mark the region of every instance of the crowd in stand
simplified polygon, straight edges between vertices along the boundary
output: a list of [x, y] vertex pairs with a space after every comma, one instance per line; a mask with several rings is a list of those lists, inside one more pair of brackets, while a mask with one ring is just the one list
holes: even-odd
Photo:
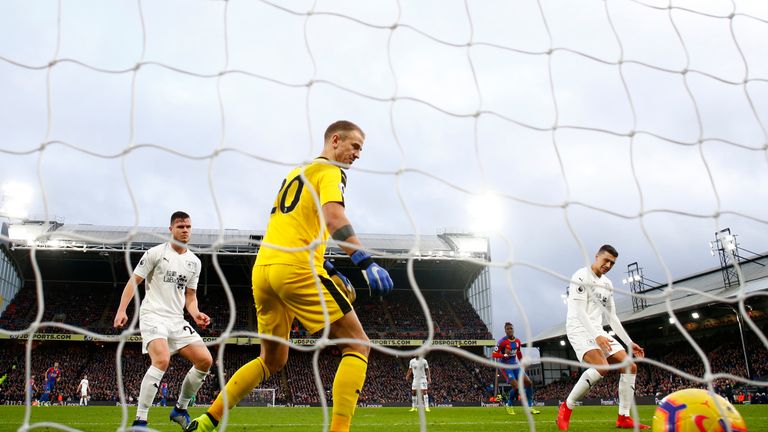
[[[88, 286], [58, 286], [49, 283], [44, 291], [45, 310], [41, 321], [67, 323], [99, 334], [114, 335], [119, 333], [112, 325], [122, 287]], [[424, 312], [413, 293], [400, 293], [391, 295], [384, 299], [377, 297], [369, 297], [362, 291], [355, 304], [356, 311], [370, 338], [427, 338], [427, 322]], [[436, 339], [491, 339], [490, 333], [471, 305], [460, 293], [441, 295], [425, 293], [434, 325]], [[0, 328], [8, 330], [20, 330], [28, 328], [36, 316], [37, 306], [35, 286], [31, 284], [22, 289], [0, 318]], [[221, 287], [212, 289], [215, 293], [198, 292], [199, 308], [211, 317], [211, 326], [200, 332], [202, 336], [219, 336], [225, 330], [230, 318], [230, 309], [226, 296], [221, 293]], [[233, 331], [256, 331], [256, 316], [250, 291], [238, 287], [235, 292], [235, 319]], [[298, 323], [291, 335], [294, 339], [311, 337]], [[71, 333], [63, 329], [49, 326], [38, 328], [38, 333]], [[128, 309], [129, 317], [133, 312], [132, 304]]]
[[[118, 402], [119, 398], [117, 378], [116, 344], [46, 342], [32, 350], [32, 373], [39, 391], [35, 396], [39, 397], [43, 388], [45, 371], [56, 361], [60, 362], [62, 374], [56, 390], [66, 398], [76, 400], [76, 389], [83, 375], [87, 373], [91, 388], [91, 400]], [[437, 403], [450, 403], [468, 401], [479, 402], [484, 396], [484, 380], [493, 375], [481, 375], [471, 361], [445, 353], [434, 352], [427, 357], [432, 366], [433, 400]], [[405, 380], [409, 357], [395, 357], [374, 351], [370, 355], [366, 384], [360, 397], [360, 404], [384, 404], [410, 401], [410, 383]], [[263, 383], [259, 387], [275, 389], [275, 402], [279, 404], [318, 404], [320, 400], [313, 370], [313, 352], [291, 352], [286, 367]], [[0, 357], [0, 371], [9, 370], [9, 377], [0, 387], [0, 403], [24, 400], [24, 345], [17, 342], [5, 342]], [[127, 344], [121, 352], [122, 381], [126, 400], [137, 398], [144, 371], [149, 365], [148, 356], [142, 355], [138, 344]], [[330, 347], [321, 352], [319, 359], [319, 372], [327, 402], [332, 403], [330, 390], [340, 357], [338, 348]], [[168, 399], [174, 400], [190, 364], [179, 356], [173, 356], [163, 379], [168, 385]], [[224, 379], [236, 371], [238, 367], [254, 358], [258, 353], [258, 347], [228, 347], [225, 352]], [[198, 393], [197, 402], [210, 403], [219, 391], [218, 368], [215, 364], [210, 375]]]
[[[421, 306], [413, 294], [396, 293], [384, 298], [360, 296], [355, 303], [355, 309], [366, 333], [372, 339], [423, 339], [427, 337], [427, 321]], [[434, 339], [492, 339], [492, 336], [469, 302], [459, 295], [435, 295], [425, 294], [434, 326]], [[295, 338], [306, 338], [311, 336], [300, 324], [296, 323], [290, 337]]]
[[[56, 360], [61, 364], [62, 376], [55, 392], [76, 400], [75, 390], [83, 375], [87, 374], [91, 384], [92, 400], [119, 401], [115, 344], [47, 342], [38, 344], [32, 351], [31, 369], [40, 393], [44, 387], [44, 373]], [[454, 354], [434, 351], [427, 356], [432, 376], [431, 399], [436, 404], [477, 403], [492, 396], [495, 369]], [[373, 350], [370, 357], [366, 384], [360, 397], [360, 404], [379, 404], [402, 403], [409, 401], [410, 383], [405, 380], [409, 356], [395, 357]], [[293, 351], [284, 369], [259, 387], [275, 389], [275, 403], [300, 405], [321, 403], [313, 371], [313, 352]], [[0, 388], [0, 402], [24, 400], [24, 344], [12, 341], [3, 342], [0, 357], [0, 373], [5, 370], [9, 375]], [[641, 364], [638, 370], [635, 395], [660, 397], [683, 388], [699, 387], [704, 388], [704, 384], [693, 382], [665, 369]], [[126, 344], [121, 354], [123, 386], [126, 399], [137, 398], [142, 376], [150, 360], [141, 354], [139, 344]], [[709, 352], [708, 357], [713, 373], [729, 373], [743, 377], [743, 356], [739, 346], [732, 344]], [[330, 390], [340, 356], [338, 348], [330, 347], [322, 351], [318, 358], [320, 377], [327, 402], [332, 403]], [[659, 361], [695, 376], [703, 376], [704, 367], [695, 352], [677, 352], [658, 357]], [[258, 354], [258, 347], [226, 346], [224, 379]], [[175, 399], [184, 376], [191, 364], [179, 356], [174, 356], [163, 380], [168, 383], [169, 399]], [[564, 400], [576, 380], [570, 377], [549, 384], [536, 390], [536, 400]], [[752, 398], [756, 404], [764, 402], [765, 395], [760, 392], [743, 393], [737, 382], [720, 379], [714, 382], [717, 391], [737, 403], [739, 398]], [[612, 373], [590, 390], [589, 398], [612, 399], [616, 397], [618, 374]], [[202, 403], [211, 402], [219, 390], [218, 365], [214, 365], [209, 378], [199, 392], [197, 400]], [[765, 376], [768, 350], [755, 348], [750, 353], [753, 376]], [[216, 359], [216, 346], [212, 351]]]
[[[116, 343], [75, 342], [36, 342], [32, 353], [31, 370], [39, 392], [44, 388], [44, 371], [57, 360], [61, 365], [63, 375], [56, 390], [66, 398], [77, 399], [76, 388], [83, 375], [87, 374], [90, 381], [92, 400], [119, 401]], [[451, 353], [434, 351], [427, 356], [432, 374], [431, 400], [436, 404], [475, 403], [493, 396], [496, 370]], [[95, 292], [92, 287], [63, 287], [45, 289], [45, 309], [42, 320], [67, 323], [103, 334], [116, 334], [111, 324], [122, 287]], [[328, 347], [318, 355], [319, 373], [322, 389], [318, 391], [313, 365], [313, 352], [296, 351], [291, 354], [285, 368], [262, 383], [261, 388], [275, 389], [275, 402], [281, 404], [318, 404], [323, 393], [327, 402], [332, 403], [330, 388], [341, 355], [336, 347]], [[368, 297], [363, 291], [354, 306], [370, 338], [413, 339], [426, 338], [427, 321], [424, 311], [413, 293], [396, 293], [386, 298]], [[460, 294], [445, 293], [441, 295], [424, 293], [437, 339], [491, 339], [490, 333], [470, 303]], [[407, 403], [410, 399], [410, 383], [405, 380], [409, 356], [395, 357], [373, 350], [370, 357], [366, 384], [360, 396], [360, 404]], [[0, 373], [8, 373], [0, 388], [0, 402], [24, 400], [25, 345], [16, 341], [5, 341], [0, 344]], [[681, 388], [705, 387], [664, 369], [640, 363], [636, 384], [636, 396], [663, 396]], [[141, 379], [149, 364], [148, 356], [142, 355], [139, 344], [127, 343], [120, 353], [122, 385], [127, 400], [138, 396]], [[27, 328], [36, 315], [37, 304], [35, 288], [28, 286], [21, 291], [0, 317], [0, 328], [13, 331]], [[741, 376], [747, 376], [741, 345], [730, 343], [706, 351], [713, 373], [723, 372]], [[226, 296], [200, 292], [200, 307], [212, 317], [212, 327], [200, 333], [204, 336], [218, 336], [225, 328], [231, 315]], [[669, 348], [650, 352], [668, 352], [653, 358], [699, 378], [704, 375], [704, 364], [692, 350], [669, 352]], [[258, 354], [258, 346], [230, 346], [225, 347], [223, 371], [225, 378]], [[234, 330], [255, 331], [256, 316], [248, 292], [235, 292], [237, 298]], [[174, 356], [164, 377], [169, 389], [168, 399], [174, 400], [190, 364], [180, 356]], [[565, 399], [575, 381], [575, 377], [568, 377], [537, 389], [535, 398], [539, 400]], [[748, 351], [752, 377], [768, 376], [768, 351], [756, 340]], [[593, 388], [587, 397], [609, 399], [616, 397], [618, 374], [612, 373]], [[203, 404], [212, 401], [220, 387], [216, 363], [196, 399]], [[740, 384], [720, 379], [714, 382], [719, 391], [736, 400], [739, 396]], [[295, 338], [313, 337], [297, 321], [290, 335]], [[758, 392], [752, 397], [757, 403], [767, 398]], [[61, 328], [50, 327], [41, 331], [65, 333]], [[215, 360], [217, 347], [212, 347]]]
[[[117, 377], [116, 343], [96, 343], [36, 342], [32, 357], [32, 373], [39, 391], [44, 389], [44, 371], [58, 360], [62, 366], [62, 377], [56, 389], [66, 397], [76, 398], [75, 390], [83, 374], [88, 374], [92, 400], [119, 401]], [[59, 286], [47, 285], [43, 292], [45, 304], [42, 322], [63, 322], [100, 334], [113, 335], [119, 332], [111, 326], [122, 287]], [[384, 299], [361, 294], [355, 304], [359, 317], [371, 338], [426, 338], [427, 321], [421, 306], [413, 294], [400, 293]], [[459, 294], [447, 296], [426, 296], [435, 328], [435, 339], [456, 338], [491, 339], [490, 334], [468, 301]], [[374, 352], [371, 356], [366, 386], [360, 398], [361, 403], [374, 404], [396, 403], [409, 400], [410, 384], [404, 380], [408, 360]], [[260, 387], [275, 389], [276, 403], [313, 404], [320, 402], [313, 372], [311, 353], [298, 352], [291, 355], [285, 369], [268, 380]], [[467, 397], [477, 401], [483, 396], [481, 390], [491, 374], [482, 374], [463, 360], [451, 358], [444, 354], [434, 354], [436, 378], [451, 376], [452, 385], [436, 388], [433, 399], [447, 403]], [[37, 292], [32, 284], [20, 291], [0, 318], [0, 326], [8, 331], [26, 329], [37, 316]], [[136, 343], [125, 345], [120, 354], [122, 385], [127, 400], [136, 399], [142, 377], [149, 364], [149, 357], [141, 354], [140, 347]], [[202, 309], [212, 317], [212, 325], [200, 333], [204, 336], [218, 336], [226, 328], [230, 315], [230, 308], [224, 295], [209, 295], [202, 290], [198, 295]], [[234, 330], [255, 331], [256, 315], [251, 301], [241, 301], [250, 298], [250, 292], [234, 292], [236, 301]], [[226, 377], [258, 354], [258, 347], [228, 347], [225, 357], [224, 373]], [[340, 354], [336, 348], [328, 348], [320, 356], [320, 374], [329, 402], [331, 397], [330, 390]], [[175, 399], [179, 386], [190, 364], [181, 357], [174, 356], [163, 379], [168, 383], [168, 399]], [[24, 399], [23, 368], [18, 367], [0, 388], [0, 401], [18, 401]], [[23, 344], [8, 342], [0, 357], [0, 371], [13, 364], [24, 365]], [[211, 402], [220, 387], [216, 376], [218, 369], [216, 364], [198, 395], [199, 402]], [[291, 336], [295, 338], [313, 337], [296, 321]], [[46, 326], [38, 329], [37, 333], [70, 333], [62, 328]], [[453, 383], [456, 377], [462, 377], [462, 384]], [[133, 305], [127, 312], [132, 315]]]

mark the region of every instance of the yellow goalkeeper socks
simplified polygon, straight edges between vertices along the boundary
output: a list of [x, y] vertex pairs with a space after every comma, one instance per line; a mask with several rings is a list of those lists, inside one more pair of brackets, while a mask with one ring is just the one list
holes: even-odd
[[[258, 358], [250, 362], [239, 368], [227, 383], [224, 390], [228, 397], [228, 405], [227, 409], [230, 409], [243, 399], [247, 395], [258, 385], [263, 381], [269, 378], [270, 373], [260, 356]], [[221, 420], [224, 410], [224, 401], [223, 392], [218, 395], [216, 399], [209, 409], [208, 414], [216, 420]]]
[[343, 355], [334, 380], [332, 392], [333, 396], [333, 403], [332, 418], [330, 428], [330, 432], [344, 432], [349, 431], [351, 420], [355, 410], [358, 398], [364, 384], [368, 361], [367, 357], [359, 353], [353, 352], [349, 352]]

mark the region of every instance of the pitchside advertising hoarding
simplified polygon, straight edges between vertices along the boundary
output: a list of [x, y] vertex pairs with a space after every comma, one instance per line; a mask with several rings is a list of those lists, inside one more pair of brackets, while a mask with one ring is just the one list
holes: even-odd
[[[32, 335], [33, 340], [47, 341], [106, 342], [120, 342], [120, 336], [115, 336], [95, 337], [79, 334], [41, 333], [36, 333]], [[495, 346], [496, 342], [492, 340], [462, 339], [453, 339], [449, 340], [433, 340], [432, 344], [438, 346], [470, 347], [473, 346]], [[384, 346], [418, 346], [423, 345], [425, 341], [422, 339], [371, 339], [371, 343]], [[223, 340], [224, 344], [247, 345], [255, 345], [260, 343], [260, 339], [253, 337], [229, 337]], [[297, 339], [290, 339], [290, 342], [296, 345], [307, 346], [315, 345], [319, 340], [314, 338], [301, 338]], [[0, 334], [0, 339], [15, 340], [27, 340], [31, 336], [28, 334], [20, 334], [16, 335]], [[128, 343], [139, 343], [142, 341], [141, 336], [137, 335], [132, 335], [125, 338]], [[213, 342], [219, 339], [215, 337], [203, 337], [204, 342]]]

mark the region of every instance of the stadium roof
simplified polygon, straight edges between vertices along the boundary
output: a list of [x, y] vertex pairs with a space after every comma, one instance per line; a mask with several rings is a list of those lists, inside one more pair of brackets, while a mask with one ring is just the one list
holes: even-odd
[[[633, 309], [632, 298], [627, 294], [629, 289], [626, 285], [616, 291], [618, 317], [625, 326], [654, 317], [668, 316], [666, 301], [668, 292], [672, 310], [676, 312], [719, 303], [714, 297], [721, 299], [734, 298], [740, 291], [739, 287], [724, 288], [724, 282], [720, 267], [718, 267], [674, 281], [670, 293], [666, 284], [656, 285], [645, 291], [646, 298], [645, 307], [638, 310]], [[768, 290], [768, 253], [740, 264], [745, 279], [744, 292], [748, 293]], [[557, 338], [562, 338], [565, 334], [565, 320], [563, 322], [535, 336], [532, 342], [539, 343]], [[679, 288], [687, 288], [697, 291], [693, 292]]]
[[[123, 285], [128, 276], [128, 267], [135, 265], [144, 251], [169, 239], [168, 228], [111, 226], [79, 224], [64, 224], [56, 222], [28, 221], [24, 223], [10, 225], [11, 251], [20, 265], [26, 281], [34, 281], [32, 250], [45, 282]], [[484, 263], [490, 260], [488, 238], [466, 233], [446, 233], [436, 235], [423, 235], [418, 238], [414, 235], [359, 234], [364, 245], [374, 251], [377, 261], [389, 271], [395, 282], [396, 289], [411, 289], [407, 273], [408, 257], [414, 257], [414, 275], [422, 290], [467, 290], [485, 267]], [[264, 232], [255, 230], [224, 229], [220, 230], [195, 228], [192, 234], [190, 249], [201, 257], [203, 264], [203, 278], [211, 285], [222, 284], [212, 265], [214, 253], [230, 287], [250, 288], [250, 270]], [[334, 266], [350, 278], [355, 286], [366, 286], [359, 271], [342, 250], [331, 241], [326, 254], [334, 260]], [[126, 254], [131, 264], [126, 263]]]
[[[16, 247], [29, 248], [34, 244], [38, 249], [66, 249], [116, 251], [141, 251], [168, 240], [168, 227], [144, 227], [110, 226], [80, 224], [70, 225], [55, 222], [29, 221], [24, 223], [10, 225], [9, 236]], [[429, 235], [359, 234], [360, 238], [368, 248], [381, 252], [385, 255], [402, 255], [410, 252], [424, 258], [465, 258], [470, 257], [485, 260], [489, 259], [489, 247], [487, 238], [467, 233], [446, 233], [437, 235]], [[258, 249], [258, 245], [265, 231], [232, 229], [199, 229], [195, 228], [189, 246], [197, 253], [214, 253], [214, 244], [216, 253], [223, 254], [254, 254]], [[331, 239], [327, 254], [332, 255], [343, 253]]]

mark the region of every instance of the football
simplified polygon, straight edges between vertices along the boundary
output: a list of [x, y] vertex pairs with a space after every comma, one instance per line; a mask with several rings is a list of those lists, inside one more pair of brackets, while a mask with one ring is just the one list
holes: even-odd
[[683, 389], [670, 394], [661, 401], [654, 414], [652, 428], [653, 432], [725, 432], [729, 430], [734, 432], [746, 432], [747, 428], [743, 419], [736, 409], [724, 398], [715, 394], [710, 394], [707, 390], [699, 389]]

